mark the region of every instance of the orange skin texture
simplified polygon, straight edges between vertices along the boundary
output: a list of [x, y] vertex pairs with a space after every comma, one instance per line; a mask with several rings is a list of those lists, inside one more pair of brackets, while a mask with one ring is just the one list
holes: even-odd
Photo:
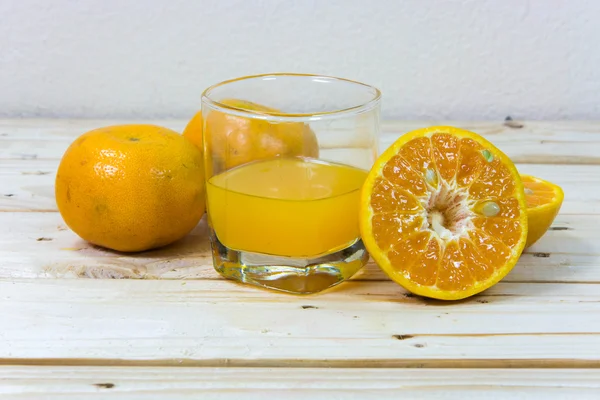
[[198, 223], [205, 211], [205, 194], [203, 160], [202, 153], [191, 143], [178, 133], [166, 128], [152, 125], [120, 125], [101, 128], [85, 133], [73, 142], [64, 154], [58, 169], [55, 184], [55, 194], [58, 208], [67, 225], [82, 238], [96, 245], [123, 252], [136, 252], [164, 246], [179, 240], [191, 231]]
[[183, 132], [183, 136], [189, 140], [201, 151], [203, 151], [203, 145], [202, 141], [203, 135], [203, 120], [201, 110], [194, 115], [194, 116], [188, 123], [185, 128]]

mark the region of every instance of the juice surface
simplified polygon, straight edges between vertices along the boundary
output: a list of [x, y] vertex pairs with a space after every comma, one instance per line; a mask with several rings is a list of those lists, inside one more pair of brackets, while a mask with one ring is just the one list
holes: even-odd
[[210, 178], [207, 185], [208, 210], [212, 227], [220, 241], [230, 249], [289, 257], [314, 257], [343, 249], [355, 241], [359, 236], [358, 214], [360, 190], [368, 172], [356, 168], [307, 158], [278, 158], [243, 165]]

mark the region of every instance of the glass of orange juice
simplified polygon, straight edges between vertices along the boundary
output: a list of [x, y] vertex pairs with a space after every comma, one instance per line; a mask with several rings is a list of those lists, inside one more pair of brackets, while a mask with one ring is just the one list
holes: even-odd
[[360, 237], [358, 217], [360, 191], [368, 171], [377, 156], [380, 106], [380, 92], [372, 86], [344, 79], [315, 75], [278, 73], [244, 77], [220, 83], [207, 89], [202, 95], [203, 144], [205, 156], [208, 222], [215, 269], [226, 278], [263, 287], [294, 293], [312, 293], [321, 291], [351, 278], [369, 259]]

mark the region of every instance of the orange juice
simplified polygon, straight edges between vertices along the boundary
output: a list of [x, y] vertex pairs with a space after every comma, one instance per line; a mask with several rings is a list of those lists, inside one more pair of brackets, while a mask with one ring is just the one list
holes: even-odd
[[360, 190], [368, 172], [352, 167], [306, 158], [277, 158], [243, 165], [209, 178], [207, 186], [207, 198], [211, 225], [221, 243], [230, 249], [271, 255], [307, 258], [326, 254], [346, 248], [359, 238], [358, 214]]

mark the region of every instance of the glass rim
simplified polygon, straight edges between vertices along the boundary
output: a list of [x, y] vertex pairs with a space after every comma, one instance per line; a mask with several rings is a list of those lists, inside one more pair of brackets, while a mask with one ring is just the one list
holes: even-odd
[[[381, 102], [381, 91], [375, 87], [361, 82], [339, 77], [318, 74], [298, 73], [277, 72], [243, 76], [223, 81], [210, 86], [203, 91], [201, 101], [220, 111], [239, 116], [261, 119], [275, 119], [283, 121], [288, 120], [317, 120], [341, 117], [346, 114], [359, 114], [373, 109]], [[355, 106], [335, 110], [306, 113], [290, 113], [275, 111], [265, 111], [251, 110], [222, 103], [211, 98], [209, 93], [213, 90], [231, 83], [258, 78], [273, 77], [283, 77], [281, 76], [320, 78], [335, 81], [341, 81], [361, 86], [374, 91], [374, 96], [368, 101]]]

